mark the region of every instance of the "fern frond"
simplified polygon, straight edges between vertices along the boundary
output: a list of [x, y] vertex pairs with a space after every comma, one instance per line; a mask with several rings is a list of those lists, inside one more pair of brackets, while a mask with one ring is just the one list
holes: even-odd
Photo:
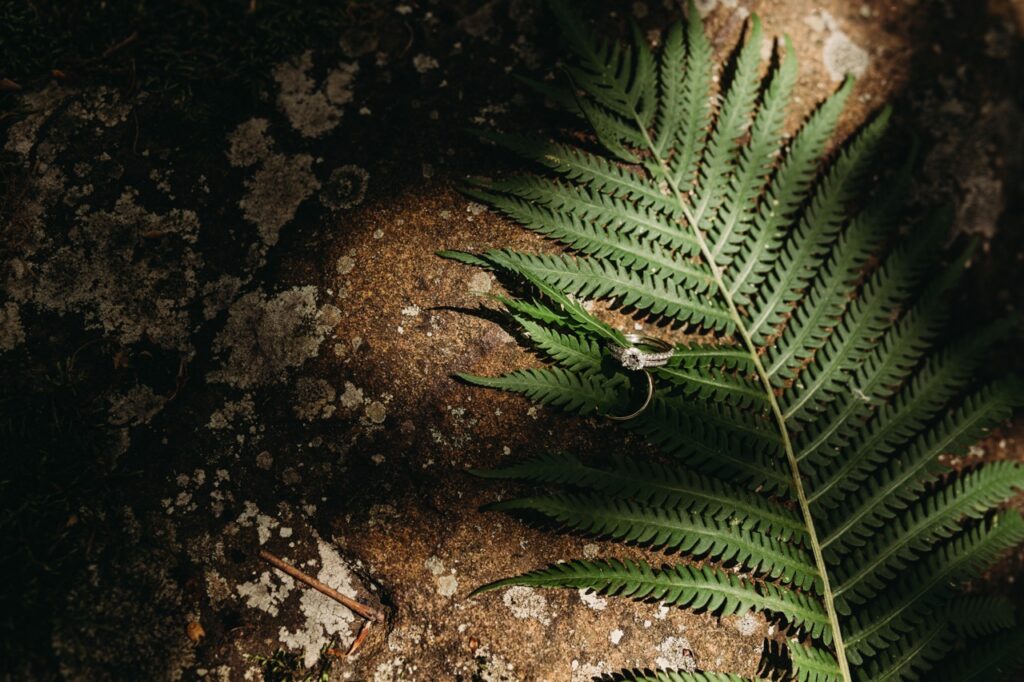
[[788, 646], [792, 679], [798, 682], [842, 682], [842, 673], [834, 657], [829, 651], [813, 646], [806, 646], [793, 639]]
[[931, 669], [936, 661], [944, 655], [954, 640], [954, 636], [946, 619], [936, 619], [924, 624], [912, 633], [906, 634], [876, 659], [867, 662], [863, 669], [858, 671], [857, 679], [866, 682], [897, 682], [920, 679], [921, 674]]
[[1007, 513], [961, 535], [931, 555], [924, 563], [876, 600], [862, 613], [853, 618], [847, 635], [847, 653], [853, 663], [861, 663], [865, 658], [885, 649], [906, 633], [912, 632], [927, 618], [929, 613], [948, 598], [952, 581], [963, 581], [987, 568], [1004, 552], [1024, 540], [1024, 521], [1018, 513]]
[[888, 123], [889, 115], [887, 109], [861, 132], [849, 147], [842, 152], [820, 184], [802, 218], [778, 250], [777, 257], [768, 276], [761, 284], [758, 297], [751, 302], [748, 329], [754, 342], [762, 346], [774, 334], [775, 326], [785, 321], [784, 316], [821, 265], [828, 246], [835, 238], [843, 222], [847, 207], [861, 189], [873, 156], [879, 145]]
[[575, 456], [566, 454], [551, 454], [541, 456], [521, 464], [497, 470], [474, 470], [473, 474], [488, 478], [528, 480], [539, 483], [555, 483], [568, 485], [612, 496], [630, 499], [648, 506], [697, 514], [716, 521], [786, 540], [802, 540], [805, 531], [799, 515], [789, 508], [715, 478], [701, 476], [682, 469], [661, 466], [630, 458], [620, 458], [612, 467], [605, 469], [587, 466]]
[[932, 676], [936, 662], [945, 656], [955, 641], [964, 637], [975, 637], [990, 635], [1013, 626], [1013, 608], [1006, 600], [987, 598], [966, 598], [955, 601], [942, 613], [923, 626], [904, 636], [867, 665], [865, 672], [858, 676], [869, 681], [913, 680], [926, 673]]
[[[657, 150], [665, 157], [671, 158], [667, 171], [673, 182], [688, 188], [695, 179], [700, 152], [704, 145], [711, 116], [710, 100], [712, 73], [712, 51], [697, 12], [691, 6], [686, 25], [686, 57], [680, 84], [680, 107], [669, 110], [663, 115], [657, 134]], [[678, 50], [671, 66], [662, 70], [662, 89], [666, 80], [680, 79]]]
[[638, 600], [648, 600], [725, 615], [731, 615], [755, 609], [782, 616], [798, 628], [827, 643], [832, 637], [827, 616], [817, 601], [806, 596], [768, 583], [757, 584], [740, 579], [736, 575], [708, 567], [699, 568], [682, 564], [672, 567], [654, 568], [642, 561], [590, 561], [578, 560], [554, 565], [516, 577], [497, 581], [477, 589], [473, 594], [514, 585], [534, 587], [588, 589], [602, 594], [626, 596]]
[[767, 276], [776, 269], [786, 229], [805, 200], [813, 184], [823, 152], [834, 131], [840, 114], [853, 87], [853, 80], [848, 78], [837, 92], [827, 99], [802, 127], [793, 140], [785, 157], [776, 171], [768, 190], [758, 207], [749, 236], [725, 276], [729, 284], [729, 293], [739, 304], [750, 304], [754, 293], [760, 290]]
[[[737, 210], [745, 199], [735, 196], [736, 192], [729, 193], [730, 186], [729, 179], [737, 151], [738, 140], [748, 126], [756, 95], [761, 42], [760, 20], [754, 15], [749, 37], [739, 52], [732, 81], [725, 95], [704, 155], [697, 186], [692, 199], [692, 208], [689, 218], [697, 228], [713, 233], [714, 221], [717, 211], [727, 198], [737, 202]], [[741, 184], [739, 188], [746, 191], [746, 186]]]
[[937, 249], [938, 226], [944, 223], [936, 221], [931, 229], [902, 248], [895, 250], [872, 276], [839, 322], [825, 345], [791, 388], [787, 389], [783, 396], [784, 418], [789, 422], [810, 421], [846, 386], [849, 371], [859, 366], [868, 355], [883, 332], [891, 325], [892, 315], [905, 301]]
[[[669, 196], [662, 192], [656, 183], [624, 166], [573, 145], [548, 141], [532, 137], [489, 131], [476, 131], [477, 135], [526, 159], [535, 162], [573, 182], [577, 185], [632, 204], [647, 211], [659, 212], [670, 217], [681, 215], [679, 208], [673, 204]], [[696, 252], [695, 239], [678, 229], [677, 239], [688, 241]]]
[[601, 371], [602, 357], [601, 348], [589, 338], [565, 334], [536, 323], [526, 317], [514, 316], [515, 320], [522, 328], [536, 348], [552, 361], [575, 374], [585, 375]]
[[[957, 281], [962, 271], [963, 258], [948, 269], [938, 283], [928, 288], [921, 301], [910, 309], [877, 343], [874, 352], [865, 359], [862, 365], [850, 373], [847, 394], [829, 404], [825, 411], [797, 434], [798, 448], [797, 461], [807, 472], [812, 490], [810, 498], [813, 504], [833, 481], [825, 482], [837, 468], [852, 468], [851, 461], [860, 455], [838, 457], [852, 442], [862, 439], [865, 426], [874, 415], [890, 409], [889, 399], [906, 383], [912, 385], [920, 382], [933, 371], [926, 366], [915, 374], [915, 369], [948, 318], [948, 307], [942, 295]], [[904, 400], [898, 396], [894, 402]]]
[[601, 678], [598, 682], [756, 682], [752, 679], [731, 674], [711, 672], [691, 672], [667, 670], [629, 670]]
[[611, 412], [619, 403], [621, 398], [608, 381], [579, 375], [557, 367], [541, 369], [526, 369], [514, 371], [498, 377], [486, 377], [460, 373], [456, 375], [463, 380], [476, 385], [518, 393], [538, 402], [582, 415]]
[[950, 537], [960, 530], [961, 519], [980, 519], [990, 510], [1009, 499], [1016, 490], [1024, 489], [1024, 467], [1008, 462], [998, 462], [983, 466], [965, 474], [953, 476], [946, 484], [915, 504], [892, 522], [881, 528], [852, 555], [847, 557], [835, 570], [836, 576], [834, 594], [840, 601], [860, 604], [873, 597], [921, 554], [937, 542]]
[[551, 180], [520, 176], [506, 180], [485, 182], [480, 179], [463, 189], [467, 195], [490, 204], [528, 228], [586, 254], [612, 257], [626, 265], [656, 269], [679, 274], [682, 283], [690, 284], [702, 291], [707, 290], [714, 282], [708, 270], [698, 263], [679, 257], [695, 254], [700, 247], [690, 235], [666, 225], [662, 214], [633, 202], [577, 186], [566, 186]]
[[729, 331], [733, 324], [727, 312], [705, 294], [697, 293], [691, 295], [678, 285], [660, 277], [634, 271], [603, 259], [552, 255], [528, 254], [511, 251], [491, 251], [486, 254], [487, 259], [521, 273], [525, 273], [565, 294], [586, 299], [615, 299], [621, 307], [634, 309], [654, 315], [663, 315], [683, 323], [689, 323], [703, 329]]
[[[797, 64], [794, 49], [787, 36], [781, 63], [772, 77], [750, 131], [750, 139], [740, 152], [738, 162], [724, 193], [723, 210], [718, 216], [711, 234], [713, 240], [712, 255], [720, 266], [727, 268], [741, 248], [753, 218], [757, 199], [761, 193], [768, 174], [774, 164], [780, 142], [786, 111], [797, 76]], [[750, 44], [759, 43], [759, 31], [755, 31]]]
[[950, 625], [953, 631], [958, 637], [975, 639], [991, 636], [1001, 631], [1012, 629], [1016, 624], [1016, 609], [1008, 598], [996, 596], [969, 596], [956, 599], [948, 609]]
[[736, 562], [750, 571], [805, 589], [811, 589], [820, 580], [811, 557], [805, 551], [756, 532], [752, 532], [686, 511], [644, 506], [629, 500], [605, 500], [599, 496], [555, 496], [543, 498], [523, 498], [491, 504], [486, 508], [501, 511], [531, 511], [545, 515], [566, 527], [587, 534], [638, 544], [656, 549], [675, 550], [699, 557], [709, 557], [721, 562]]
[[1024, 467], [998, 462], [955, 474], [940, 456], [959, 454], [1024, 402], [1024, 388], [1011, 378], [985, 386], [975, 374], [998, 330], [987, 331], [943, 349], [947, 299], [973, 250], [967, 250], [930, 282], [925, 281], [949, 227], [949, 213], [896, 229], [915, 154], [894, 175], [873, 172], [891, 111], [884, 109], [826, 161], [825, 153], [854, 83], [850, 78], [810, 116], [787, 145], [781, 133], [796, 80], [796, 53], [786, 38], [777, 67], [760, 77], [760, 22], [755, 18], [720, 91], [713, 86], [712, 50], [693, 2], [685, 22], [671, 28], [656, 59], [635, 26], [628, 47], [599, 38], [559, 0], [554, 13], [577, 60], [566, 67], [568, 87], [535, 83], [536, 89], [589, 122], [599, 153], [569, 144], [491, 133], [484, 136], [542, 165], [549, 175], [477, 181], [466, 192], [567, 248], [561, 255], [531, 255], [502, 250], [457, 259], [518, 277], [538, 290], [538, 302], [501, 301], [553, 367], [487, 380], [584, 413], [626, 414], [629, 373], [617, 366], [608, 346], [629, 346], [628, 336], [587, 312], [580, 300], [599, 300], [658, 325], [715, 336], [695, 345], [676, 344], [667, 365], [645, 369], [652, 390], [640, 413], [621, 424], [677, 460], [669, 467], [624, 458], [600, 467], [557, 455], [487, 475], [571, 486], [579, 492], [503, 502], [497, 508], [540, 513], [574, 531], [729, 562], [740, 576], [760, 575], [761, 583], [712, 568], [664, 567], [617, 561], [562, 564], [489, 586], [518, 584], [583, 588], [729, 613], [753, 607], [785, 617], [817, 642], [766, 648], [762, 670], [769, 678], [812, 681], [911, 680], [932, 675], [958, 640], [991, 637], [1013, 621], [1006, 602], [959, 596], [958, 586], [1024, 537], [1020, 515], [998, 510], [1024, 483]]
[[815, 280], [814, 285], [793, 311], [780, 337], [767, 351], [766, 370], [776, 386], [781, 388], [797, 376], [799, 371], [826, 343], [857, 289], [858, 281], [866, 264], [875, 255], [889, 233], [896, 214], [909, 183], [909, 164], [905, 164], [897, 178], [886, 190], [883, 198], [874, 202], [858, 215], [833, 246], [832, 254]]
[[656, 395], [651, 406], [641, 415], [627, 424], [628, 428], [642, 435], [651, 443], [702, 474], [741, 483], [752, 489], [762, 489], [775, 493], [788, 492], [791, 482], [777, 459], [778, 444], [757, 429], [751, 432], [750, 427], [741, 431], [734, 428], [727, 419], [718, 418], [717, 422], [706, 419], [707, 414], [686, 405], [685, 400], [671, 400]]
[[810, 502], [825, 509], [834, 508], [845, 497], [845, 493], [856, 489], [876, 466], [890, 458], [893, 452], [926, 429], [927, 425], [973, 380], [975, 370], [985, 356], [985, 352], [1002, 330], [995, 326], [970, 337], [928, 360], [898, 395], [882, 406], [866, 425], [852, 431], [849, 442], [842, 444], [843, 456], [822, 469], [812, 480]]
[[884, 465], [855, 493], [849, 497], [842, 510], [830, 516], [821, 543], [828, 556], [838, 557], [861, 542], [857, 539], [869, 535], [914, 499], [943, 467], [937, 460], [938, 454], [960, 454], [995, 425], [1007, 418], [1014, 407], [1020, 405], [1024, 393], [1018, 381], [1006, 380], [984, 389], [966, 399], [962, 406], [945, 417], [933, 428], [922, 434], [899, 456]]

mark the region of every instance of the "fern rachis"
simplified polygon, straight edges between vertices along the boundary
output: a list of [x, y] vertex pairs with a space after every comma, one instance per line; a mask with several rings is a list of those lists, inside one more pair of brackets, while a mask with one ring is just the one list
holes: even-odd
[[[542, 85], [545, 94], [589, 122], [604, 155], [569, 144], [503, 134], [483, 135], [561, 176], [531, 175], [469, 184], [465, 191], [571, 251], [562, 255], [534, 255], [505, 250], [445, 256], [526, 280], [536, 299], [497, 298], [550, 366], [490, 378], [461, 375], [473, 383], [523, 393], [532, 399], [585, 415], [617, 413], [628, 398], [629, 376], [611, 357], [608, 345], [628, 346], [623, 334], [588, 311], [577, 299], [603, 299], [652, 319], [718, 336], [718, 343], [679, 344], [669, 366], [650, 370], [656, 386], [650, 409], [626, 424], [677, 459], [679, 468], [623, 459], [602, 468], [563, 454], [484, 474], [571, 487], [576, 492], [498, 502], [494, 510], [538, 512], [578, 532], [704, 557], [704, 568], [616, 561], [568, 562], [491, 584], [578, 587], [732, 614], [752, 607], [782, 617], [811, 644], [789, 643], [785, 675], [798, 680], [915, 679], [938, 663], [953, 637], [974, 636], [957, 630], [968, 611], [973, 622], [992, 622], [992, 632], [1011, 627], [1004, 602], [959, 602], [951, 584], [974, 576], [1024, 537], [1020, 516], [997, 510], [1024, 482], [1019, 465], [988, 464], [953, 475], [937, 456], [961, 451], [1022, 403], [1020, 384], [1010, 379], [978, 388], [971, 369], [996, 335], [988, 333], [933, 353], [943, 320], [941, 295], [955, 280], [957, 267], [925, 285], [944, 225], [941, 216], [894, 239], [912, 163], [905, 164], [882, 193], [865, 193], [890, 116], [883, 110], [822, 169], [826, 147], [853, 82], [846, 81], [784, 146], [783, 123], [796, 80], [796, 60], [789, 42], [762, 89], [759, 71], [760, 25], [755, 17], [718, 106], [712, 106], [711, 50], [692, 5], [687, 22], [668, 31], [658, 60], [636, 31], [630, 47], [596, 38], [559, 1], [551, 4], [577, 62], [567, 68], [568, 90]], [[625, 679], [727, 679], [665, 672]], [[741, 578], [716, 566], [725, 561], [743, 570]]]

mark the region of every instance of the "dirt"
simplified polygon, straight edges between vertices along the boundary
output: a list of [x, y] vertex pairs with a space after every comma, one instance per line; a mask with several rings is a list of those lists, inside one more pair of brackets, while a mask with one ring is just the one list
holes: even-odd
[[[8, 368], [38, 368], [71, 356], [93, 371], [91, 399], [105, 406], [110, 457], [131, 482], [84, 504], [76, 519], [86, 558], [55, 618], [50, 657], [24, 663], [16, 678], [262, 680], [263, 658], [282, 648], [312, 667], [327, 646], [344, 652], [361, 626], [355, 614], [262, 564], [256, 552], [266, 548], [341, 591], [386, 610], [387, 624], [373, 627], [357, 655], [330, 659], [330, 680], [584, 680], [625, 667], [661, 665], [752, 674], [771, 625], [758, 617], [720, 617], [589, 595], [518, 588], [467, 597], [478, 585], [559, 560], [620, 552], [609, 544], [555, 533], [477, 508], [516, 490], [465, 474], [552, 449], [605, 454], [644, 447], [608, 422], [575, 419], [453, 380], [457, 370], [491, 374], [536, 362], [500, 327], [476, 312], [492, 278], [434, 255], [439, 249], [544, 248], [537, 239], [458, 193], [456, 183], [467, 174], [495, 175], [517, 163], [474, 139], [465, 127], [513, 129], [543, 125], [546, 117], [510, 73], [552, 73], [558, 46], [534, 1], [404, 3], [341, 36], [335, 49], [299, 54], [274, 68], [265, 90], [198, 132], [162, 94], [59, 79], [18, 95], [21, 110], [2, 134], [4, 155], [18, 170], [8, 189], [0, 252], [0, 356]], [[979, 234], [982, 245], [956, 308], [959, 329], [1020, 309], [1024, 301], [1020, 215], [1022, 150], [1020, 48], [1024, 11], [1019, 3], [700, 1], [718, 56], [729, 56], [752, 11], [762, 16], [766, 36], [791, 35], [802, 65], [791, 129], [837, 86], [843, 71], [859, 71], [859, 82], [841, 124], [841, 137], [851, 133], [888, 101], [895, 103], [899, 137], [922, 136], [922, 167], [912, 200], [923, 205], [950, 198], [956, 207], [955, 233]], [[651, 32], [681, 11], [667, 2], [602, 3], [593, 13], [605, 30], [622, 33], [630, 16]], [[986, 457], [1024, 459], [1024, 425], [1017, 423], [980, 445]], [[1024, 549], [990, 576], [995, 589], [1017, 594], [1013, 576], [1024, 563]]]

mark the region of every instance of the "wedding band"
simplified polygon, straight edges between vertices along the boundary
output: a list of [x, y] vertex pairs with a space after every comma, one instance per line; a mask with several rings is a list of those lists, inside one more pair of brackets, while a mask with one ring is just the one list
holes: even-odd
[[672, 345], [660, 339], [639, 334], [632, 333], [625, 335], [625, 340], [632, 345], [625, 347], [616, 345], [610, 346], [609, 352], [621, 364], [624, 369], [631, 371], [642, 371], [649, 367], [660, 367], [666, 365], [673, 356], [674, 352]]
[[647, 380], [647, 394], [645, 399], [641, 406], [635, 411], [627, 415], [613, 415], [609, 414], [605, 416], [609, 419], [617, 421], [625, 421], [633, 419], [637, 417], [647, 409], [651, 403], [654, 395], [654, 383], [653, 378], [649, 372], [643, 370]]

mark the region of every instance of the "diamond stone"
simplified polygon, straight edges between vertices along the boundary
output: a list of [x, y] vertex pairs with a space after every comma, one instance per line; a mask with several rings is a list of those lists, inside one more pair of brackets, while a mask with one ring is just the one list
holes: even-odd
[[644, 368], [644, 359], [640, 350], [636, 348], [627, 348], [622, 352], [621, 361], [622, 366], [628, 370], [639, 370]]

